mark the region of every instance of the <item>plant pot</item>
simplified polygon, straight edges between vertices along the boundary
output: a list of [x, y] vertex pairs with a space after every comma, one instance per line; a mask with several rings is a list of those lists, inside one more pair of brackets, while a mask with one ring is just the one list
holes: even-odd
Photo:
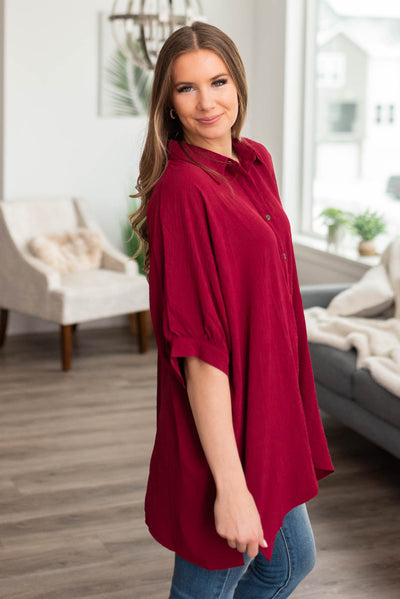
[[374, 241], [372, 240], [368, 241], [362, 240], [359, 243], [358, 247], [358, 251], [360, 256], [372, 256], [376, 254], [376, 249]]
[[334, 224], [328, 225], [327, 243], [328, 249], [333, 248], [336, 252], [340, 245], [343, 240], [345, 232], [343, 226]]

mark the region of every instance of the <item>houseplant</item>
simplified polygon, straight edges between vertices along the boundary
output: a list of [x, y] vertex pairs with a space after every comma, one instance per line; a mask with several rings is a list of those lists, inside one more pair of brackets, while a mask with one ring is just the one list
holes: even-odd
[[323, 210], [320, 215], [328, 229], [327, 238], [328, 247], [333, 245], [336, 250], [343, 237], [345, 225], [348, 225], [350, 218], [350, 214], [340, 209], [329, 207]]
[[[132, 231], [132, 226], [127, 218], [121, 225], [123, 241], [126, 254], [131, 258], [134, 256], [139, 247], [139, 239], [136, 233]], [[138, 264], [140, 274], [144, 274], [144, 250], [142, 250], [135, 258]]]
[[382, 215], [379, 214], [375, 211], [371, 211], [368, 209], [363, 212], [353, 216], [351, 223], [351, 230], [361, 238], [358, 247], [359, 254], [366, 256], [376, 254], [376, 248], [373, 240], [380, 234], [386, 231], [386, 223]]
[[125, 218], [121, 222], [121, 234], [125, 251], [125, 252], [129, 258], [134, 258], [138, 264], [140, 274], [144, 274], [145, 251], [143, 246], [141, 252], [137, 255], [135, 255], [140, 245], [138, 234], [132, 230], [131, 223], [128, 216], [137, 210], [137, 199], [130, 197], [128, 201], [128, 212]]

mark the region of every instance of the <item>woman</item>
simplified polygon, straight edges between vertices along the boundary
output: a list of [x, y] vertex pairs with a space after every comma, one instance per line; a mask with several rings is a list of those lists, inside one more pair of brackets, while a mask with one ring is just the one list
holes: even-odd
[[148, 133], [141, 161], [137, 188], [142, 207], [131, 217], [132, 226], [146, 242], [146, 266], [149, 270], [150, 307], [158, 349], [157, 432], [152, 456], [145, 504], [146, 520], [153, 537], [176, 554], [170, 599], [287, 597], [315, 564], [314, 540], [304, 503], [318, 493], [317, 481], [333, 471], [317, 406], [288, 218], [281, 205], [270, 155], [261, 144], [239, 137], [247, 107], [247, 89], [244, 68], [235, 44], [220, 30], [208, 24], [196, 23], [173, 32], [162, 48], [155, 69]]

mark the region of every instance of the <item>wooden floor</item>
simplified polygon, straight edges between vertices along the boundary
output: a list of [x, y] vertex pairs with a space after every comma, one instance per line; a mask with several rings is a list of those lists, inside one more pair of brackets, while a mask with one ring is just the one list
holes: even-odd
[[[58, 338], [57, 333], [10, 337], [0, 352], [0, 599], [167, 599], [173, 556], [150, 538], [143, 521], [143, 500], [149, 459], [153, 440], [155, 415], [156, 351], [153, 339], [148, 354], [138, 355], [136, 342], [127, 329], [77, 330], [74, 340], [73, 370], [67, 373], [59, 371]], [[321, 482], [319, 495], [308, 504], [318, 549], [318, 560], [315, 569], [292, 596], [298, 599], [399, 599], [400, 593], [399, 461], [324, 414], [324, 425], [337, 473]]]

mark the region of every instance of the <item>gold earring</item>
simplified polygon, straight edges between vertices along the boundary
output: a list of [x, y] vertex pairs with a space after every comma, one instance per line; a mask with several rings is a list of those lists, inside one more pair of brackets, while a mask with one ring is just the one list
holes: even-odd
[[170, 110], [170, 118], [174, 120], [175, 118], [176, 120], [176, 113], [174, 109], [172, 107]]

